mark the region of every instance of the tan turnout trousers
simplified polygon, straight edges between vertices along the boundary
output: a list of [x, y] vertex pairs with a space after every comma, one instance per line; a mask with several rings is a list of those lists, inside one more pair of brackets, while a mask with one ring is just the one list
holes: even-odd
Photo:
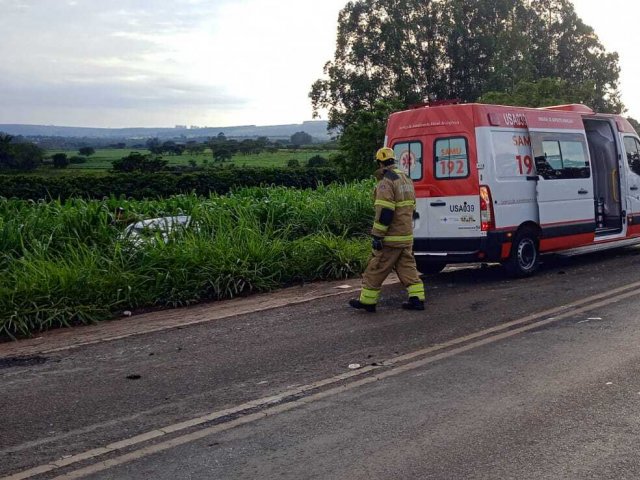
[[378, 301], [382, 284], [389, 274], [395, 270], [401, 282], [408, 292], [408, 297], [417, 297], [420, 301], [425, 301], [425, 292], [424, 285], [419, 276], [413, 254], [413, 225], [412, 218], [415, 207], [415, 194], [412, 181], [402, 172], [393, 167], [383, 170], [381, 178], [376, 187], [375, 196], [375, 202], [376, 214], [371, 234], [383, 240], [383, 249], [373, 251], [363, 276], [363, 282], [360, 297], [360, 303], [367, 305], [375, 305]]
[[363, 276], [362, 290], [360, 300], [364, 304], [376, 304], [380, 295], [380, 290], [384, 281], [393, 270], [395, 270], [403, 286], [407, 288], [409, 297], [415, 296], [421, 300], [425, 299], [424, 285], [418, 274], [412, 248], [401, 248], [385, 247], [381, 250], [373, 251]]

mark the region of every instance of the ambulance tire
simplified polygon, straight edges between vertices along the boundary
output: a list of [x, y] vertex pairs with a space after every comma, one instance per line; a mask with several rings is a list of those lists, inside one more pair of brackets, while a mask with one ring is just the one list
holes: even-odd
[[422, 274], [427, 275], [431, 275], [440, 273], [446, 266], [446, 263], [436, 262], [431, 262], [421, 261], [416, 258], [416, 263], [418, 271]]
[[503, 263], [509, 275], [519, 278], [530, 276], [534, 274], [538, 269], [539, 265], [539, 244], [537, 234], [531, 229], [523, 229], [517, 233], [512, 244], [511, 253], [509, 259]]

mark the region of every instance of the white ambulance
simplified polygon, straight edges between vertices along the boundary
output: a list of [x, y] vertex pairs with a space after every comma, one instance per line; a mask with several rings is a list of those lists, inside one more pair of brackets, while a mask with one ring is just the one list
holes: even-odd
[[510, 273], [519, 276], [531, 275], [537, 270], [540, 254], [549, 252], [582, 253], [640, 243], [640, 139], [628, 121], [621, 116], [597, 114], [584, 105], [566, 105], [541, 109], [475, 104], [448, 105], [420, 107], [392, 114], [388, 121], [385, 145], [393, 148], [399, 165], [414, 181], [417, 199], [414, 230], [414, 249], [419, 269], [424, 273], [436, 273], [449, 263], [472, 262], [502, 262]]

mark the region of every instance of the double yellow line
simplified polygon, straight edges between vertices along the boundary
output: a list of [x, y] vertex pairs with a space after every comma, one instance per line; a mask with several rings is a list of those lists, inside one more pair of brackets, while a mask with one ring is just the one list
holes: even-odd
[[[410, 371], [447, 358], [571, 317], [612, 304], [637, 295], [640, 281], [631, 284], [537, 313], [437, 345], [391, 358], [374, 366], [369, 366], [286, 391], [276, 395], [255, 400], [232, 408], [214, 412], [182, 422], [160, 428], [126, 439], [4, 477], [0, 480], [24, 480], [83, 462], [87, 465], [57, 476], [53, 480], [68, 480], [80, 478], [124, 464], [246, 424], [275, 415], [369, 384]], [[99, 458], [111, 453], [110, 458]]]

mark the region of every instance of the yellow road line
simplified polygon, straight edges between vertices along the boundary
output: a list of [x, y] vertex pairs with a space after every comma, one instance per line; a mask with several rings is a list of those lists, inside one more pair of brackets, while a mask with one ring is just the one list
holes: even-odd
[[[57, 461], [52, 462], [5, 477], [0, 480], [23, 480], [86, 460], [92, 459], [174, 433], [201, 425], [254, 408], [267, 407], [259, 412], [246, 415], [228, 422], [208, 427], [155, 444], [61, 475], [53, 480], [70, 480], [101, 471], [217, 433], [279, 413], [386, 378], [394, 376], [461, 353], [514, 336], [519, 334], [578, 314], [605, 306], [636, 295], [640, 282], [631, 284], [558, 307], [534, 314], [438, 345], [392, 358], [381, 364], [392, 367], [361, 379], [355, 378], [383, 368], [379, 366], [369, 366], [286, 391], [280, 394], [255, 400], [229, 409], [215, 412], [183, 422], [170, 425]], [[350, 382], [302, 398], [270, 407], [268, 405], [284, 401], [289, 397], [298, 396], [317, 389], [346, 381]], [[404, 362], [443, 350], [447, 351], [408, 363]]]

